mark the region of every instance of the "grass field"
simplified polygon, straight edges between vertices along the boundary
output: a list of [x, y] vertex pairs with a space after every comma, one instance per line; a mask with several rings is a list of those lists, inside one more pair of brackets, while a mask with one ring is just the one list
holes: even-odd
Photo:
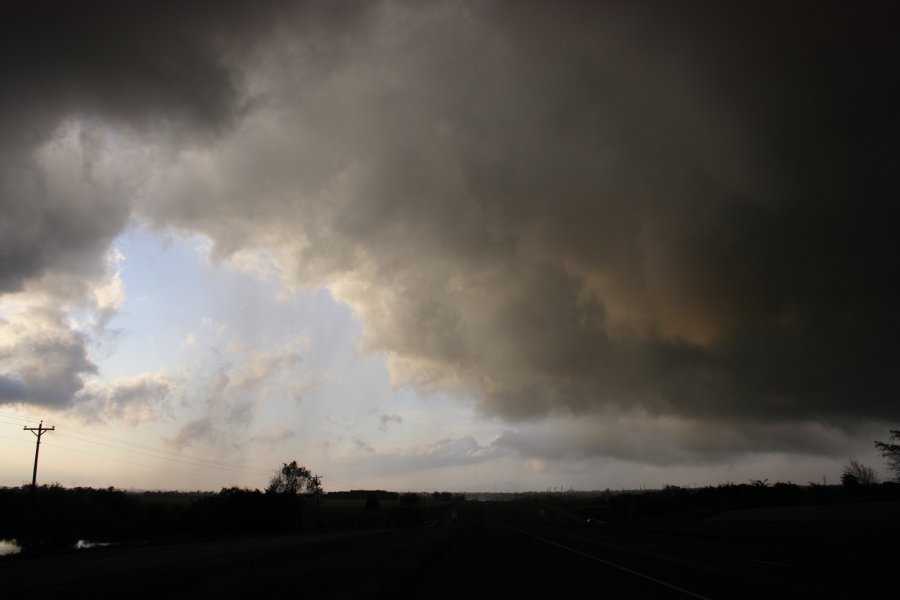
[[278, 599], [283, 598], [402, 598], [425, 569], [459, 533], [459, 527], [442, 527], [392, 531], [365, 537], [298, 547], [294, 550], [258, 554], [224, 563], [219, 562], [209, 567], [195, 563], [180, 569], [167, 569], [164, 578], [153, 572], [142, 573], [97, 581], [89, 586], [94, 597], [165, 598], [191, 599], [214, 598]]

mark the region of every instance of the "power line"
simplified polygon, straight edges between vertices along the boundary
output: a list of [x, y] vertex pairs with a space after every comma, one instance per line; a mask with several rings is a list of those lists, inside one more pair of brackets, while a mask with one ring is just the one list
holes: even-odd
[[[70, 438], [81, 442], [104, 446], [125, 452], [129, 452], [163, 460], [171, 461], [193, 466], [243, 472], [262, 475], [271, 475], [272, 469], [255, 466], [246, 466], [219, 460], [210, 459], [183, 454], [178, 452], [120, 439], [107, 435], [83, 430], [70, 426], [57, 423], [55, 426], [62, 432], [66, 432]], [[25, 420], [17, 415], [1, 412], [0, 415]], [[84, 436], [96, 438], [111, 443], [105, 443], [79, 437]], [[143, 449], [139, 450], [123, 446], [132, 446]], [[6, 421], [0, 420], [10, 424], [19, 424]], [[142, 451], [147, 450], [152, 454]]]
[[31, 413], [27, 413], [24, 417], [20, 414], [8, 413], [0, 411], [0, 416], [4, 416], [8, 418], [12, 418], [17, 420], [20, 422], [26, 422], [26, 423], [30, 421], [39, 420], [40, 417]]
[[[274, 470], [256, 466], [244, 466], [228, 462], [182, 454], [178, 452], [120, 439], [112, 436], [83, 430], [67, 425], [56, 423], [53, 428], [58, 428], [63, 437], [83, 443], [91, 444], [155, 459], [188, 466], [256, 475], [270, 476]], [[110, 460], [114, 460], [148, 468], [155, 468], [154, 466], [126, 459], [53, 444], [49, 444], [50, 447], [73, 451]], [[0, 416], [18, 420], [18, 423], [0, 418], [0, 422], [18, 426], [28, 418], [0, 411]], [[346, 489], [353, 489], [353, 486], [332, 477], [320, 476], [325, 481]], [[215, 476], [180, 471], [173, 472], [215, 480]], [[20, 441], [20, 439], [7, 436], [0, 437]]]
[[321, 478], [327, 482], [331, 482], [336, 484], [341, 487], [345, 488], [349, 490], [353, 489], [353, 486], [329, 476], [320, 475]]
[[[50, 447], [88, 455], [109, 460], [117, 461], [153, 469], [155, 466], [141, 463], [122, 458], [95, 453], [84, 450], [62, 446], [55, 444], [45, 444]], [[168, 471], [192, 477], [200, 477], [210, 479], [219, 479], [212, 475], [205, 475], [201, 473], [172, 470]]]
[[[74, 432], [79, 435], [93, 437], [116, 444], [123, 444], [133, 446], [156, 453], [155, 457], [163, 459], [189, 463], [198, 466], [208, 466], [214, 468], [219, 468], [235, 470], [254, 471], [261, 473], [270, 474], [273, 470], [252, 466], [239, 466], [229, 462], [187, 455], [174, 451], [123, 440], [106, 435], [83, 431], [73, 427], [64, 425], [58, 425], [61, 430]], [[143, 454], [143, 451], [112, 445], [112, 447], [128, 452]], [[102, 445], [109, 445], [85, 439], [81, 439], [70, 433], [71, 438], [81, 441]]]
[[79, 438], [71, 435], [69, 439], [110, 448], [162, 460], [210, 469], [215, 469], [231, 471], [235, 471], [258, 474], [268, 474], [271, 472], [253, 468], [234, 466], [226, 466], [226, 463], [215, 464], [217, 461], [200, 462], [207, 459], [190, 460], [182, 459], [126, 448], [122, 448], [114, 445], [92, 440]]

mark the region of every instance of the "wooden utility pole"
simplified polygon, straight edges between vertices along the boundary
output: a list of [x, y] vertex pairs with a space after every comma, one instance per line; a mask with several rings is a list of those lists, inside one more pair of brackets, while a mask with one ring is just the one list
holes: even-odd
[[321, 476], [317, 475], [312, 476], [310, 479], [313, 489], [313, 493], [315, 497], [316, 507], [316, 529], [321, 528], [320, 505], [320, 497], [322, 493]]
[[34, 463], [32, 486], [32, 490], [36, 489], [36, 478], [38, 462], [39, 451], [42, 435], [48, 431], [55, 431], [55, 425], [48, 428], [43, 428], [42, 420], [37, 428], [31, 427], [23, 427], [23, 430], [27, 430], [32, 431], [36, 437], [36, 449]]

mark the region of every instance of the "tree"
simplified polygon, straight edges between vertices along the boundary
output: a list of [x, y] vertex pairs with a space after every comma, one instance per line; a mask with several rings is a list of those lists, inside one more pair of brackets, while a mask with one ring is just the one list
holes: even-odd
[[306, 503], [305, 499], [309, 496], [315, 497], [317, 518], [318, 522], [319, 498], [322, 492], [321, 477], [313, 474], [305, 467], [299, 465], [295, 460], [289, 463], [284, 463], [281, 469], [274, 475], [266, 489], [266, 495], [273, 510], [280, 513], [292, 526], [296, 530], [301, 529], [303, 508]]
[[857, 485], [873, 485], [878, 483], [878, 479], [876, 471], [872, 468], [862, 464], [855, 460], [851, 459], [845, 467], [841, 476], [841, 481], [844, 486], [851, 487]]
[[318, 498], [323, 492], [323, 489], [321, 483], [321, 475], [311, 475], [307, 481], [306, 486], [306, 492]]
[[320, 481], [318, 477], [313, 477], [310, 471], [305, 467], [298, 465], [295, 460], [290, 463], [284, 463], [282, 467], [271, 480], [269, 485], [266, 489], [266, 494], [277, 494], [294, 496], [306, 493], [317, 493], [312, 490], [321, 491]]
[[883, 457], [887, 459], [890, 470], [894, 472], [895, 477], [895, 481], [900, 482], [900, 444], [896, 444], [894, 440], [900, 440], [900, 430], [890, 430], [890, 439], [888, 443], [876, 441], [874, 443], [881, 453]]

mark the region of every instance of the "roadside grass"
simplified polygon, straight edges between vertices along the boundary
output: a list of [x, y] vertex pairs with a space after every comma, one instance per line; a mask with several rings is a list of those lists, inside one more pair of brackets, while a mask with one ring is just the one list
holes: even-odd
[[395, 530], [381, 534], [328, 542], [250, 556], [245, 559], [207, 565], [196, 563], [182, 569], [167, 570], [164, 581], [151, 572], [108, 580], [93, 590], [95, 597], [166, 598], [191, 599], [222, 598], [260, 599], [299, 598], [401, 598], [418, 579], [422, 572], [458, 534], [458, 527]]

